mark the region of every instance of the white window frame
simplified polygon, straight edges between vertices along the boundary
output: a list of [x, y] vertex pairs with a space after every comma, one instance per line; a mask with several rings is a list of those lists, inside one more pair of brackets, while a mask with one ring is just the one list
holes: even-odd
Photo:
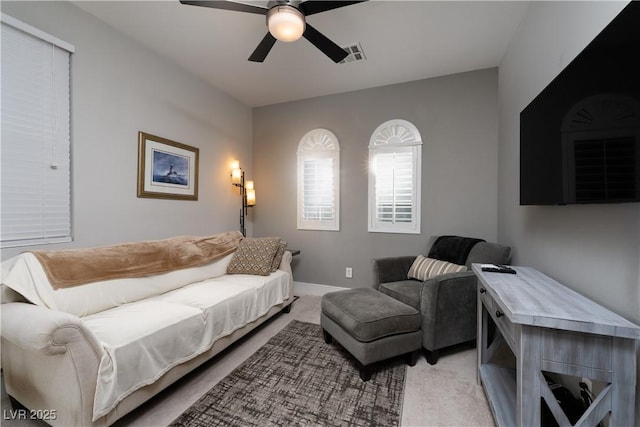
[[[401, 119], [394, 119], [383, 123], [372, 133], [369, 143], [368, 201], [368, 232], [420, 234], [421, 230], [421, 175], [422, 153], [422, 139], [419, 131], [412, 123]], [[376, 193], [376, 179], [375, 160], [377, 155], [410, 153], [412, 157], [411, 192], [411, 222], [395, 221], [395, 215], [391, 222], [378, 220], [377, 213], [378, 203]], [[394, 203], [393, 211], [395, 214], [396, 210]], [[392, 179], [396, 175], [392, 173]]]
[[[314, 129], [303, 136], [298, 146], [297, 155], [297, 228], [304, 230], [314, 230], [339, 231], [340, 227], [340, 147], [337, 137], [330, 131], [326, 129]], [[329, 174], [332, 188], [328, 189], [321, 189], [329, 199], [334, 208], [332, 217], [327, 219], [313, 219], [305, 216], [305, 162], [312, 162], [330, 159], [332, 169]]]
[[[4, 248], [67, 242], [72, 241], [71, 208], [71, 129], [70, 125], [71, 109], [71, 56], [74, 51], [74, 46], [21, 21], [3, 13], [0, 17], [3, 35], [2, 58], [2, 176], [2, 224], [0, 228], [0, 246]], [[30, 70], [40, 70], [37, 77], [31, 77]], [[14, 61], [15, 56], [12, 52], [19, 52], [20, 61]], [[27, 84], [15, 83], [24, 77]], [[25, 103], [26, 99], [32, 99], [31, 104]], [[11, 76], [19, 76], [13, 81]]]

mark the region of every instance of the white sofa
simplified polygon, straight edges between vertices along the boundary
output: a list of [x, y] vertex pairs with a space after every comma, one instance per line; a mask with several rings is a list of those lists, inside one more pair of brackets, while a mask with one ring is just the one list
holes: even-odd
[[[6, 391], [14, 399], [51, 425], [72, 426], [107, 426], [119, 419], [283, 309], [287, 312], [293, 300], [293, 280], [290, 266], [291, 254], [280, 250], [272, 262], [279, 261], [278, 269], [267, 274], [228, 274], [246, 242], [250, 240], [238, 237], [238, 250], [227, 251], [211, 263], [138, 277], [122, 277], [55, 289], [46, 265], [32, 253], [24, 253], [2, 263], [2, 367]], [[125, 258], [119, 262], [132, 263]]]

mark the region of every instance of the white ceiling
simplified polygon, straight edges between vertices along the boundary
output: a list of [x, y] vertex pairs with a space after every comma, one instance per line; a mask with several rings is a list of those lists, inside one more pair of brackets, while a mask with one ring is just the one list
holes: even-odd
[[360, 41], [367, 60], [344, 64], [336, 64], [304, 39], [291, 43], [277, 42], [263, 64], [246, 60], [266, 33], [265, 16], [254, 14], [183, 5], [176, 1], [74, 1], [76, 5], [244, 103], [253, 107], [272, 104], [497, 66], [527, 9], [527, 1], [369, 1], [313, 15], [307, 18], [308, 22], [339, 45], [343, 47]]

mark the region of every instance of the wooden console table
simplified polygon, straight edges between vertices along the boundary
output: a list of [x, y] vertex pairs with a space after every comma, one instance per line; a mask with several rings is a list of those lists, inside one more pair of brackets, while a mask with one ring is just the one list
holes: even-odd
[[[594, 427], [610, 412], [610, 427], [635, 425], [635, 403], [636, 369], [635, 340], [640, 339], [640, 327], [557, 282], [532, 268], [514, 267], [518, 274], [483, 272], [480, 264], [474, 264], [472, 268], [478, 278], [478, 380], [482, 383], [497, 426], [540, 426], [542, 396], [560, 426], [572, 426], [547, 385], [542, 371], [587, 378], [606, 384], [585, 413], [575, 425]], [[496, 351], [505, 342], [515, 357], [515, 369], [493, 361]], [[495, 338], [490, 343], [489, 318], [496, 324]]]

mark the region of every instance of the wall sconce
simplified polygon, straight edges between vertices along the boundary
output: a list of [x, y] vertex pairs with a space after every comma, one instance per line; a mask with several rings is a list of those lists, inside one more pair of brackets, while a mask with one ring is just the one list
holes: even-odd
[[245, 217], [248, 212], [247, 208], [255, 206], [256, 200], [256, 195], [253, 181], [249, 180], [245, 182], [245, 176], [244, 172], [239, 165], [239, 161], [236, 160], [232, 162], [231, 171], [231, 179], [232, 185], [240, 188], [241, 201], [242, 203], [240, 211], [240, 230], [243, 236], [246, 236], [245, 221]]

